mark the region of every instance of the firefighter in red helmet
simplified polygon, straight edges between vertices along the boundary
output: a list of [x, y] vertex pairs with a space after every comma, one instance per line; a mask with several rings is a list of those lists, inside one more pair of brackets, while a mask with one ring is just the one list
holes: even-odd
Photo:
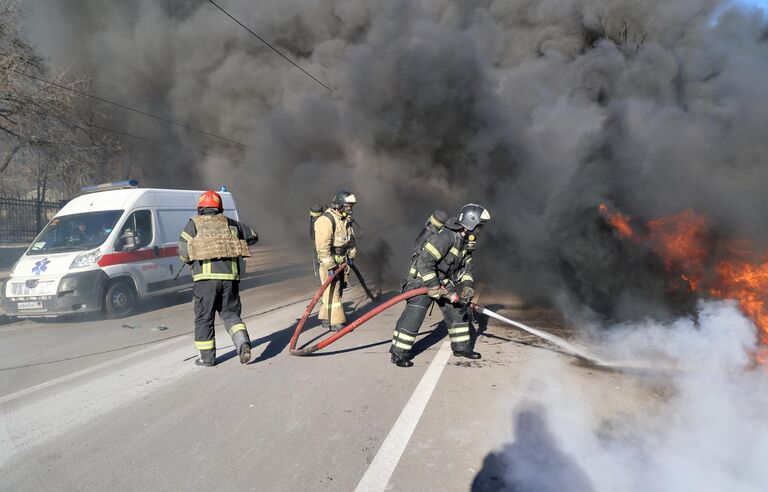
[[218, 312], [243, 364], [247, 363], [251, 356], [250, 338], [241, 316], [241, 303], [239, 293], [239, 279], [244, 266], [242, 258], [250, 256], [248, 245], [255, 244], [259, 237], [253, 229], [225, 216], [221, 195], [209, 189], [199, 197], [197, 207], [198, 215], [190, 219], [180, 236], [179, 251], [182, 261], [190, 265], [194, 283], [195, 344], [201, 355], [195, 362], [199, 366], [214, 366], [216, 353], [214, 324], [216, 311]]

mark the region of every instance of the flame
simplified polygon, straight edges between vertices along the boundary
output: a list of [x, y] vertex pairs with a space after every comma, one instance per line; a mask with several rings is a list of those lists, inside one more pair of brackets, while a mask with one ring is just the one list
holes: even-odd
[[[600, 204], [599, 211], [610, 225], [622, 236], [644, 242], [660, 257], [669, 273], [682, 279], [691, 291], [709, 295], [715, 298], [736, 300], [741, 311], [754, 322], [758, 329], [761, 346], [754, 356], [758, 363], [768, 366], [768, 253], [764, 254], [760, 261], [754, 261], [754, 249], [748, 240], [739, 239], [717, 244], [710, 233], [706, 217], [687, 210], [676, 215], [655, 219], [646, 224], [646, 233], [638, 233], [631, 228], [629, 217], [617, 212], [610, 212], [605, 204]], [[714, 260], [715, 246], [720, 246], [725, 253], [725, 259]]]
[[[711, 293], [714, 297], [733, 299], [737, 300], [741, 311], [753, 320], [760, 329], [760, 342], [768, 348], [768, 308], [765, 297], [768, 292], [768, 256], [758, 263], [754, 263], [732, 259], [721, 262], [717, 267], [717, 285], [711, 289]], [[758, 355], [759, 362], [768, 364], [768, 352], [764, 347]]]
[[671, 272], [678, 272], [679, 277], [688, 285], [691, 291], [697, 291], [704, 272], [704, 263], [709, 253], [706, 246], [708, 233], [707, 219], [688, 210], [677, 215], [661, 218], [648, 222], [648, 239], [654, 246], [654, 251], [663, 259], [666, 269]]
[[608, 208], [604, 203], [600, 203], [599, 209], [602, 215], [606, 218], [608, 222], [617, 232], [623, 236], [631, 238], [636, 237], [631, 227], [630, 222], [628, 217], [618, 212], [613, 213], [609, 212]]

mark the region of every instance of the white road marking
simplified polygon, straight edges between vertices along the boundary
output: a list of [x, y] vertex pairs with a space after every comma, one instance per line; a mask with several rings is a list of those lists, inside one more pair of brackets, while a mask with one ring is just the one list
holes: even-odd
[[367, 492], [384, 491], [418, 423], [435, 388], [451, 354], [450, 341], [444, 341], [431, 363], [376, 455], [366, 472], [356, 487], [356, 492]]

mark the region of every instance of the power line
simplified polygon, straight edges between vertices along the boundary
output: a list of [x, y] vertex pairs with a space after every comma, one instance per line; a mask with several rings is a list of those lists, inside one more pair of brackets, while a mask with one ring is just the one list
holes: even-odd
[[11, 68], [7, 67], [0, 67], [6, 70], [28, 78], [34, 80], [96, 100], [126, 110], [145, 116], [192, 131], [228, 142], [237, 145], [254, 149], [254, 147], [234, 140], [199, 129], [138, 109], [119, 103], [64, 85]]
[[246, 162], [244, 161], [233, 159], [210, 153], [190, 148], [177, 145], [143, 136], [130, 133], [123, 131], [97, 125], [93, 124], [88, 124], [89, 127], [104, 131], [113, 133], [163, 146], [194, 153], [205, 156], [224, 160], [239, 164], [246, 164]]
[[207, 0], [214, 6], [234, 21], [267, 46], [280, 56], [300, 70], [316, 82], [326, 89], [329, 93], [333, 94], [332, 89], [311, 74], [268, 42], [245, 25], [213, 0]]

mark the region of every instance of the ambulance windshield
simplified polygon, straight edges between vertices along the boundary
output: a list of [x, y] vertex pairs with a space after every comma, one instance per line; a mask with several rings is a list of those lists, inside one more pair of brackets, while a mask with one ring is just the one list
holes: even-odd
[[37, 255], [61, 252], [68, 252], [83, 251], [95, 248], [104, 243], [114, 228], [118, 220], [123, 214], [123, 210], [112, 210], [68, 215], [56, 217], [45, 227], [35, 240], [27, 253], [29, 255]]

